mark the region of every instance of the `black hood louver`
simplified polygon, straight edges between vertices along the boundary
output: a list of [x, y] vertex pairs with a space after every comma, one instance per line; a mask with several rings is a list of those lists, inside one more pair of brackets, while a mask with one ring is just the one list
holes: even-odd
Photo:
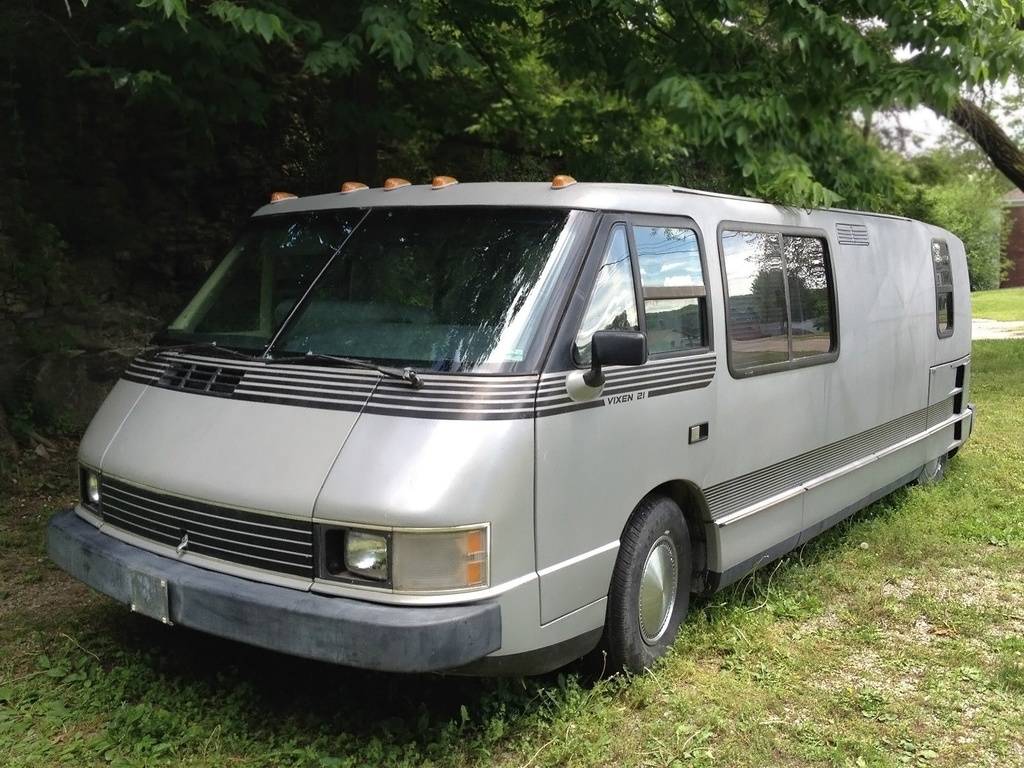
[[173, 363], [164, 371], [159, 380], [159, 385], [171, 389], [227, 396], [232, 395], [244, 376], [244, 370], [233, 368], [224, 368], [220, 366], [181, 361]]

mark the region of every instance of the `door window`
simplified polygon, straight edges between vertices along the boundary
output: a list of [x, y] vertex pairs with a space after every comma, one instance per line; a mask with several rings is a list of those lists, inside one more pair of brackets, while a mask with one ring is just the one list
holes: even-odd
[[579, 365], [588, 365], [590, 361], [591, 338], [595, 332], [603, 330], [639, 330], [635, 290], [626, 227], [619, 223], [612, 228], [602, 263], [597, 275], [589, 303], [574, 344], [573, 357]]
[[687, 228], [638, 225], [633, 228], [644, 300], [644, 306], [649, 353], [653, 355], [697, 349], [707, 346], [706, 319], [706, 294], [699, 242], [695, 230]]

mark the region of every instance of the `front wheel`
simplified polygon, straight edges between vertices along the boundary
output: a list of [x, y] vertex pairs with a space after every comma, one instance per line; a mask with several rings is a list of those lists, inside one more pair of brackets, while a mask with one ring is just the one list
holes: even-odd
[[685, 520], [677, 504], [665, 497], [648, 497], [637, 507], [624, 530], [610, 588], [605, 631], [605, 644], [612, 668], [638, 672], [648, 668], [669, 649], [688, 612], [692, 563], [689, 533]]

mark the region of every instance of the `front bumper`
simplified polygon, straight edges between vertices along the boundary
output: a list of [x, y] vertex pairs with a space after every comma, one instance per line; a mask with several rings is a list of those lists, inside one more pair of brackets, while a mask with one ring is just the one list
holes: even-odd
[[138, 598], [140, 581], [165, 588], [163, 602], [167, 620], [211, 634], [302, 657], [368, 669], [402, 672], [443, 671], [466, 665], [499, 649], [501, 642], [501, 618], [498, 604], [491, 602], [454, 606], [428, 607], [386, 606], [347, 598], [323, 596], [210, 571], [136, 548], [105, 534], [69, 510], [54, 515], [48, 526], [48, 550], [51, 558], [65, 571], [97, 590], [131, 606]]

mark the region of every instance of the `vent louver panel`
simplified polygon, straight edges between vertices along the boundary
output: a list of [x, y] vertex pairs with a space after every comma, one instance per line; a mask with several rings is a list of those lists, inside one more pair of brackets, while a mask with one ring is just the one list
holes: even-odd
[[159, 385], [167, 388], [214, 394], [231, 395], [244, 377], [244, 370], [187, 362], [176, 362], [165, 370], [159, 380]]
[[867, 228], [864, 224], [842, 223], [837, 223], [836, 227], [838, 243], [846, 245], [863, 246], [869, 246], [869, 241]]

